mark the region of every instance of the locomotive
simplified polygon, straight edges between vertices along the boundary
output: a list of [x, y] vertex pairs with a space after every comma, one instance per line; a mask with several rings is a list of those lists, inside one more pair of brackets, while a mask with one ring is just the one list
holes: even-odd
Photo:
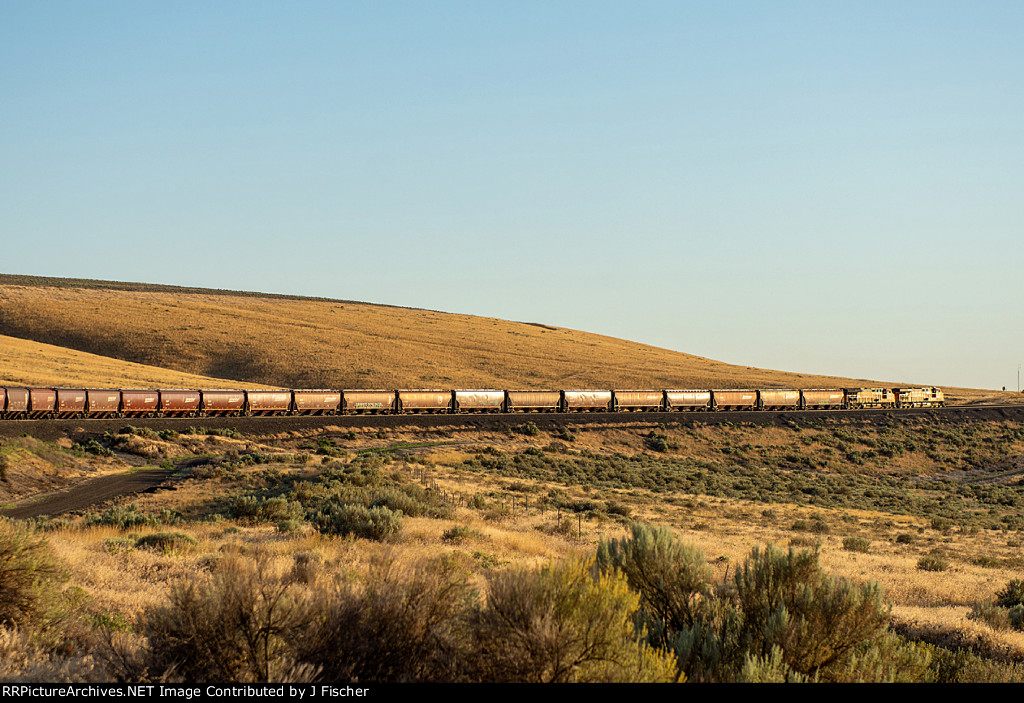
[[940, 388], [751, 389], [569, 390], [417, 389], [412, 390], [318, 389], [268, 390], [96, 389], [0, 387], [0, 419], [60, 419], [149, 417], [182, 418], [304, 415], [309, 416], [366, 414], [473, 413], [681, 412], [815, 410], [842, 410], [872, 408], [943, 407], [944, 395]]

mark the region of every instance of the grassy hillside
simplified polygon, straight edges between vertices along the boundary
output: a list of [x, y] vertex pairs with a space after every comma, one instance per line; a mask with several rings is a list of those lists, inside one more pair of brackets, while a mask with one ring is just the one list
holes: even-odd
[[[830, 387], [868, 384], [872, 381], [781, 372], [734, 365], [620, 339], [544, 325], [355, 302], [139, 284], [0, 275], [0, 334], [177, 372], [239, 382], [287, 387], [495, 387], [499, 388], [634, 387], [640, 388], [781, 386], [786, 387]], [[927, 379], [895, 379], [925, 384]], [[62, 376], [48, 382], [66, 382]]]
[[101, 355], [194, 374], [297, 387], [481, 386], [486, 387], [741, 385], [745, 382], [770, 383], [776, 375], [592, 334], [493, 319], [359, 303], [302, 299], [141, 287], [137, 290], [87, 287], [68, 282], [64, 286], [0, 285], [0, 332]]
[[168, 388], [234, 388], [239, 384], [232, 380], [192, 374], [120, 360], [33, 341], [0, 335], [0, 385], [25, 386], [77, 386], [81, 387]]

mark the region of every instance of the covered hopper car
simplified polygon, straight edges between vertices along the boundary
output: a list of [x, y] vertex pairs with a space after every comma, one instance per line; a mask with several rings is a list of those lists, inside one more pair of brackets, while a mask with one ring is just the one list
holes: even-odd
[[361, 389], [227, 390], [27, 388], [0, 386], [0, 419], [100, 418], [123, 417], [215, 417], [360, 414], [475, 413], [681, 412], [819, 410], [886, 408], [942, 407], [945, 402], [941, 388], [747, 389], [612, 390], [608, 389], [559, 390], [365, 390]]

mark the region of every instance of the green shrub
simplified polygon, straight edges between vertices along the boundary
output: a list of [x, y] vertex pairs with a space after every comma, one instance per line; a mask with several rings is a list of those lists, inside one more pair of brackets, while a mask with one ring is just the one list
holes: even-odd
[[284, 534], [292, 534], [300, 531], [302, 527], [305, 523], [301, 520], [295, 519], [289, 519], [278, 522], [276, 527], [279, 533]]
[[496, 504], [491, 506], [485, 511], [483, 516], [485, 520], [492, 522], [501, 523], [506, 521], [513, 517], [513, 512], [509, 506]]
[[115, 554], [134, 549], [136, 540], [128, 537], [121, 537], [119, 538], [109, 538], [103, 541], [103, 550], [110, 554]]
[[142, 536], [136, 540], [135, 547], [155, 550], [168, 554], [184, 554], [194, 551], [198, 544], [198, 540], [190, 535], [179, 532], [161, 532]]
[[816, 534], [828, 534], [830, 530], [829, 524], [820, 517], [816, 517], [809, 520], [799, 519], [794, 522], [791, 528], [796, 531], [804, 531]]
[[215, 437], [217, 436], [231, 438], [244, 438], [243, 434], [233, 428], [201, 428], [197, 430], [196, 428], [190, 428], [185, 432], [196, 434], [203, 434], [209, 437]]
[[125, 425], [118, 432], [119, 435], [137, 436], [150, 439], [155, 439], [159, 438], [158, 433], [148, 428], [137, 428], [131, 425]]
[[922, 571], [939, 572], [948, 570], [950, 565], [948, 560], [940, 554], [930, 554], [921, 557], [917, 563], [917, 569]]
[[605, 511], [610, 515], [614, 515], [627, 518], [631, 515], [631, 508], [628, 506], [613, 500], [607, 500]]
[[233, 518], [258, 522], [279, 522], [289, 520], [301, 520], [305, 515], [305, 510], [300, 503], [289, 500], [283, 496], [279, 496], [268, 498], [261, 498], [253, 496], [243, 496], [233, 500], [228, 511]]
[[114, 611], [110, 613], [104, 612], [89, 617], [88, 619], [91, 625], [94, 629], [102, 629], [111, 632], [131, 632], [133, 628], [132, 624], [126, 616], [120, 611]]
[[566, 427], [562, 425], [556, 435], [558, 438], [568, 442], [573, 442], [576, 440], [576, 436]]
[[702, 552], [680, 540], [667, 528], [633, 523], [631, 538], [603, 540], [598, 547], [597, 564], [602, 568], [622, 570], [632, 588], [639, 593], [646, 613], [659, 622], [658, 629], [678, 630], [693, 625], [697, 601], [708, 594], [712, 572]]
[[653, 451], [661, 452], [665, 452], [669, 450], [671, 446], [667, 436], [660, 433], [656, 433], [652, 429], [644, 439], [645, 446]]
[[634, 624], [634, 617], [639, 607], [639, 596], [630, 590], [626, 578], [621, 572], [604, 570], [593, 576], [588, 561], [568, 561], [536, 571], [515, 569], [499, 572], [490, 577], [487, 604], [475, 618], [473, 654], [469, 662], [472, 680], [493, 682], [554, 683], [589, 682], [668, 682], [677, 679], [673, 657], [642, 642]]
[[442, 537], [442, 541], [455, 544], [461, 543], [470, 539], [478, 539], [483, 536], [480, 532], [469, 527], [460, 525], [450, 528], [443, 533]]
[[325, 534], [339, 535], [343, 536], [351, 534], [355, 536], [373, 540], [382, 541], [399, 534], [402, 524], [402, 514], [381, 506], [372, 508], [359, 504], [330, 504], [315, 515], [313, 522], [319, 531]]
[[563, 517], [555, 522], [536, 527], [539, 531], [549, 534], [575, 540], [579, 538], [578, 521], [567, 517]]
[[146, 668], [156, 679], [170, 675], [186, 680], [212, 680], [226, 682], [309, 681], [316, 672], [295, 664], [294, 652], [312, 617], [309, 604], [292, 584], [272, 577], [262, 556], [253, 563], [236, 557], [225, 557], [212, 577], [205, 580], [189, 580], [172, 585], [168, 604], [150, 612], [145, 624], [148, 646]]
[[72, 451], [85, 454], [86, 453], [98, 456], [104, 456], [109, 457], [113, 456], [113, 451], [99, 442], [94, 438], [90, 438], [86, 441], [82, 442], [75, 442], [72, 446]]
[[461, 680], [460, 674], [471, 655], [469, 648], [469, 623], [476, 596], [464, 573], [445, 560], [411, 573], [386, 560], [373, 566], [364, 588], [349, 585], [325, 598], [314, 622], [300, 649], [301, 659], [319, 671], [320, 680], [339, 681], [412, 682]]
[[14, 627], [30, 630], [44, 627], [59, 617], [62, 607], [60, 595], [60, 584], [68, 579], [66, 571], [52, 554], [46, 541], [31, 530], [19, 526], [13, 522], [0, 517], [0, 627], [10, 628]]
[[843, 548], [848, 551], [867, 553], [870, 551], [871, 541], [865, 538], [855, 537], [846, 537], [843, 542]]
[[[876, 583], [857, 585], [847, 580], [828, 577], [819, 567], [817, 551], [781, 551], [771, 546], [754, 550], [734, 576], [734, 584], [711, 588], [709, 570], [701, 554], [674, 539], [667, 530], [636, 525], [633, 538], [601, 543], [597, 560], [602, 566], [619, 568], [640, 595], [643, 608], [638, 621], [647, 626], [649, 642], [674, 650], [681, 672], [692, 681], [873, 681], [906, 680], [923, 676], [929, 657], [908, 644], [886, 640], [882, 635], [890, 612]], [[900, 662], [907, 674], [889, 662]]]
[[1018, 604], [1010, 609], [1007, 615], [1010, 627], [1015, 630], [1024, 630], [1024, 604]]
[[891, 632], [885, 631], [875, 637], [858, 644], [842, 662], [832, 667], [829, 676], [831, 680], [848, 683], [911, 683], [926, 681], [933, 658], [932, 648], [928, 645], [918, 642], [908, 641]]
[[983, 554], [975, 556], [971, 560], [972, 563], [983, 568], [1002, 568], [1003, 562], [998, 558]]
[[1024, 604], [1024, 580], [1015, 579], [1008, 582], [1005, 587], [996, 593], [997, 604], [1006, 608], [1011, 608], [1017, 605]]
[[74, 521], [64, 518], [55, 518], [44, 516], [37, 516], [26, 522], [31, 528], [41, 532], [49, 532], [73, 529], [75, 525]]
[[973, 602], [968, 618], [976, 621], [983, 622], [994, 629], [1001, 630], [1008, 629], [1010, 626], [1007, 609], [990, 602]]
[[412, 517], [427, 516], [437, 518], [449, 518], [453, 512], [451, 506], [441, 501], [440, 494], [436, 491], [428, 491], [414, 484], [407, 484], [394, 488], [382, 488], [369, 492], [366, 497], [369, 507], [383, 506], [395, 512], [401, 511], [404, 515]]
[[318, 552], [312, 551], [301, 551], [294, 554], [294, 563], [288, 578], [291, 581], [310, 585], [314, 585], [323, 569], [322, 564], [323, 558]]
[[540, 435], [540, 429], [534, 422], [530, 421], [515, 428], [515, 432], [523, 435], [532, 437]]
[[958, 649], [953, 651], [933, 647], [934, 660], [927, 674], [926, 681], [936, 683], [1024, 683], [1024, 668], [1019, 664], [1005, 664], [987, 660], [966, 649]]
[[828, 669], [843, 662], [858, 645], [876, 636], [884, 629], [889, 617], [889, 607], [883, 600], [880, 587], [874, 582], [858, 585], [846, 579], [831, 579], [819, 568], [817, 552], [809, 551], [783, 553], [770, 545], [763, 551], [755, 548], [745, 564], [736, 572], [735, 581], [738, 602], [745, 621], [745, 629], [754, 653], [762, 657], [770, 655], [776, 646], [782, 651], [783, 660], [790, 670], [812, 677], [829, 674]]
[[111, 525], [124, 529], [140, 527], [153, 527], [161, 525], [159, 518], [140, 512], [137, 504], [133, 503], [128, 506], [116, 506], [105, 511], [98, 517], [94, 515], [87, 516], [86, 523], [90, 525], [94, 524]]

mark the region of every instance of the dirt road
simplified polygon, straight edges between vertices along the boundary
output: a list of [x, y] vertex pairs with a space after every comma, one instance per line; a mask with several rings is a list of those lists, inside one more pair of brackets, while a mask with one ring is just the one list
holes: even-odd
[[0, 510], [0, 516], [18, 519], [29, 519], [40, 516], [55, 516], [65, 513], [84, 510], [101, 505], [111, 499], [150, 491], [169, 481], [172, 473], [165, 469], [148, 469], [131, 473], [111, 475], [89, 480], [60, 491], [12, 508]]

